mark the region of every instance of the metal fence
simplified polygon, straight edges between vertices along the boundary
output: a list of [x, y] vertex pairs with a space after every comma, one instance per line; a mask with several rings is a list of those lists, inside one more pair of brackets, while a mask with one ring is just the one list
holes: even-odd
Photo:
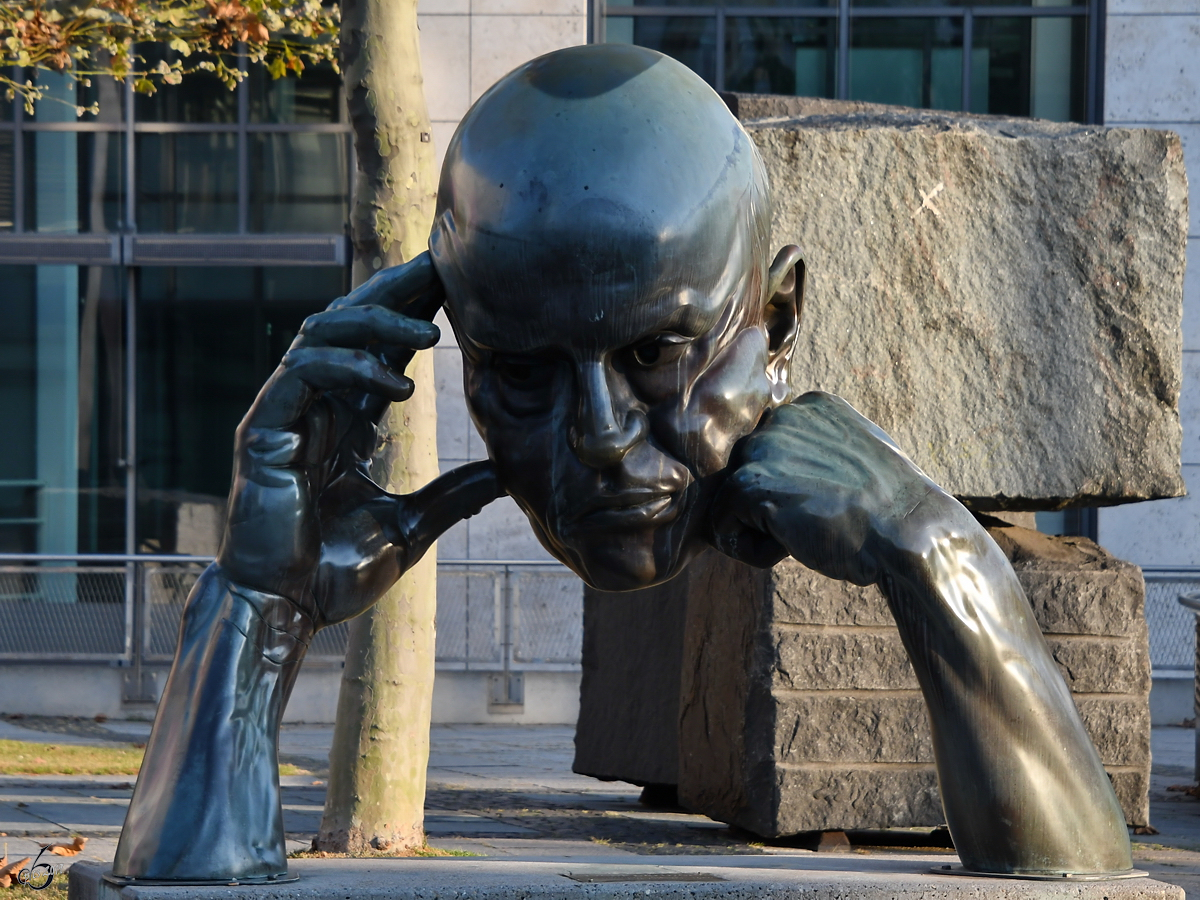
[[[79, 556], [0, 557], [0, 661], [107, 661], [136, 668], [168, 662], [173, 656], [184, 603], [209, 559], [180, 556]], [[439, 668], [495, 671], [579, 668], [582, 643], [582, 582], [561, 564], [537, 561], [453, 560], [439, 562], [436, 655]], [[344, 623], [319, 631], [309, 651], [308, 659], [341, 660], [347, 647], [348, 624]]]
[[1195, 663], [1196, 633], [1196, 615], [1179, 604], [1178, 599], [1181, 594], [1200, 590], [1200, 567], [1175, 568], [1147, 568], [1143, 569], [1146, 582], [1145, 611], [1148, 625], [1152, 668], [1157, 671], [1172, 670], [1192, 671]]

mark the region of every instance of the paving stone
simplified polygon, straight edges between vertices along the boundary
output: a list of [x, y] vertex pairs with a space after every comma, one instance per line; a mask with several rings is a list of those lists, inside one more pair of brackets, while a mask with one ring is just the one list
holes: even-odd
[[70, 870], [69, 900], [250, 900], [268, 895], [275, 900], [344, 900], [349, 890], [359, 897], [435, 900], [469, 897], [484, 900], [575, 900], [580, 897], [645, 897], [652, 893], [657, 900], [749, 900], [766, 897], [782, 900], [950, 900], [985, 896], [999, 900], [1026, 900], [1030, 898], [1070, 898], [1084, 900], [1184, 900], [1181, 888], [1146, 879], [1085, 883], [1039, 882], [931, 874], [931, 865], [953, 865], [954, 857], [928, 854], [882, 857], [830, 854], [822, 858], [732, 858], [660, 857], [652, 864], [615, 859], [511, 860], [451, 859], [291, 859], [288, 868], [301, 876], [297, 882], [269, 886], [115, 887], [102, 880], [103, 867], [81, 863]]

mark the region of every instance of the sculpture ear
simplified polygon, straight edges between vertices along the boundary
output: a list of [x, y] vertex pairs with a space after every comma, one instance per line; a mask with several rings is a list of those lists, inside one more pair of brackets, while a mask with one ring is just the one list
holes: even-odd
[[802, 312], [805, 276], [805, 266], [800, 248], [794, 245], [787, 245], [778, 252], [769, 270], [764, 317], [768, 338], [769, 354], [767, 373], [771, 386], [772, 403], [777, 406], [787, 401], [791, 393], [788, 383], [788, 372]]

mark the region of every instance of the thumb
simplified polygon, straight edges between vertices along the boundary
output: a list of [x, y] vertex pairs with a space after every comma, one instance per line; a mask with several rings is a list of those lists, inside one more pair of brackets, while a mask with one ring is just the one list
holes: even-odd
[[405, 496], [397, 514], [397, 523], [407, 550], [406, 567], [410, 567], [418, 561], [441, 534], [460, 521], [478, 513], [483, 507], [505, 494], [499, 482], [493, 463], [489, 460], [466, 464], [442, 475], [421, 489]]

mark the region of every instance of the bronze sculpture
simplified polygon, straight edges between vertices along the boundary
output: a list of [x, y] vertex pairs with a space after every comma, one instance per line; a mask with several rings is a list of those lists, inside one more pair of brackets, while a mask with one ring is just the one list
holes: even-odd
[[[380, 275], [309, 321], [239, 428], [229, 518], [220, 556], [189, 599], [177, 653], [114, 864], [115, 877], [149, 880], [272, 880], [287, 873], [274, 756], [279, 717], [311, 633], [366, 609], [449, 525], [507, 491], [519, 503], [548, 550], [597, 588], [630, 589], [668, 580], [706, 543], [759, 566], [789, 555], [825, 575], [882, 587], [890, 603], [929, 708], [946, 819], [966, 868], [1000, 874], [1114, 874], [1132, 868], [1121, 809], [1008, 562], [971, 514], [928, 479], [883, 433], [837, 397], [814, 392], [791, 400], [786, 374], [803, 301], [803, 263], [795, 246], [769, 257], [770, 203], [764, 170], [751, 141], [714, 93], [687, 68], [649, 49], [595, 44], [551, 53], [507, 75], [470, 110], [448, 148], [429, 254]], [[416, 350], [437, 340], [430, 319], [443, 300], [463, 351], [467, 401], [492, 460], [449, 473], [409, 498], [386, 495], [366, 475], [376, 422], [387, 402], [404, 400], [412, 388], [400, 372]]]

